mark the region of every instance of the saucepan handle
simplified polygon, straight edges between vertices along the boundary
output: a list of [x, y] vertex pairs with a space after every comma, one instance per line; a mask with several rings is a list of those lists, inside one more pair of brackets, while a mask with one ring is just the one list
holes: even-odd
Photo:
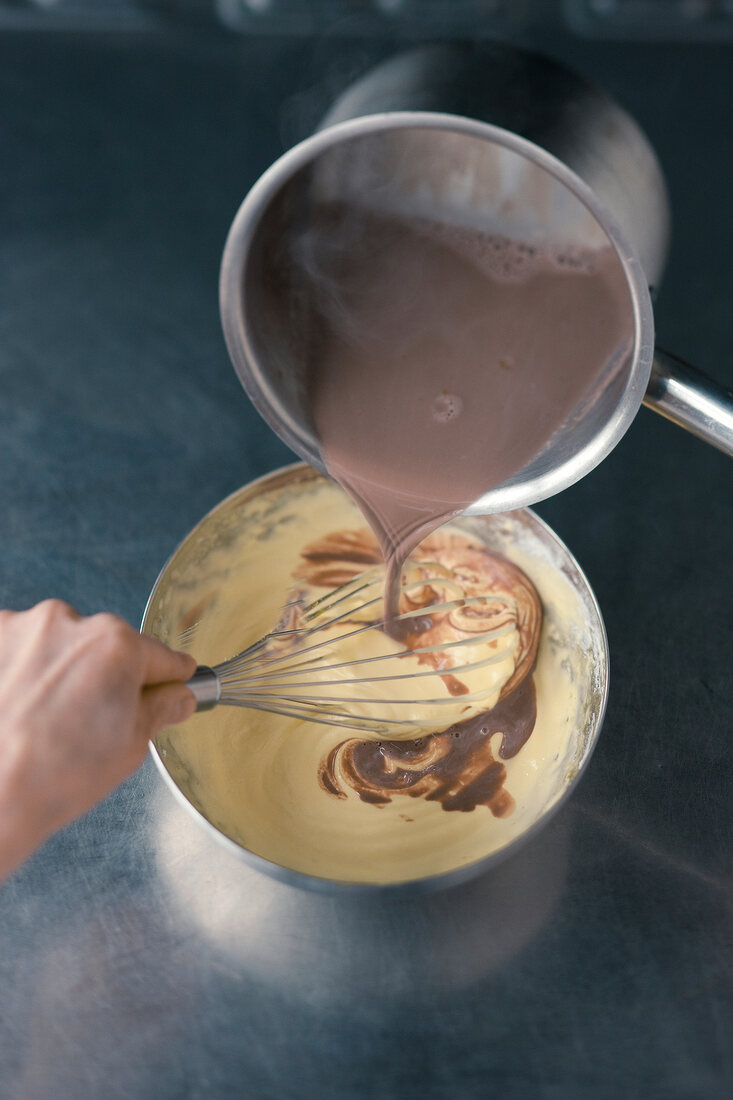
[[649, 384], [643, 402], [648, 407], [712, 445], [733, 458], [733, 392], [715, 382], [700, 371], [678, 358], [657, 348], [655, 352]]

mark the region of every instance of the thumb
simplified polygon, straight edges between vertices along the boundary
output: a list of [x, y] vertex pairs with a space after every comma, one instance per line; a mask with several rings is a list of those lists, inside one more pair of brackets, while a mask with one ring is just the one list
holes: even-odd
[[143, 690], [141, 702], [138, 713], [138, 728], [141, 737], [150, 740], [164, 727], [182, 722], [189, 718], [196, 711], [196, 700], [193, 694], [185, 685], [176, 682], [148, 687]]

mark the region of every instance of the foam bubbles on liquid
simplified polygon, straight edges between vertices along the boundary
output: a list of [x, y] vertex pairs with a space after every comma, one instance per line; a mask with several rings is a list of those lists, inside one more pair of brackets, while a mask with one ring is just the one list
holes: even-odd
[[549, 268], [574, 274], [593, 274], [595, 270], [595, 256], [593, 250], [572, 244], [548, 246], [538, 241], [534, 242], [461, 226], [441, 223], [421, 216], [414, 223], [427, 236], [441, 243], [472, 263], [486, 274], [500, 282], [520, 283]]
[[459, 396], [444, 390], [436, 396], [432, 403], [431, 410], [433, 418], [437, 423], [443, 423], [451, 421], [457, 418], [461, 414], [463, 407], [463, 401]]

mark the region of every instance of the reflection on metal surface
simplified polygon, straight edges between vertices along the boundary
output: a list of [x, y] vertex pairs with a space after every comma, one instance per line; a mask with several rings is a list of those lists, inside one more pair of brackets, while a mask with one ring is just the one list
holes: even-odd
[[[364, 1001], [413, 1001], [456, 992], [482, 980], [513, 957], [539, 934], [554, 910], [563, 892], [570, 838], [570, 811], [565, 807], [546, 830], [512, 858], [474, 882], [432, 895], [386, 899], [379, 895], [322, 896], [299, 890], [250, 869], [209, 838], [160, 785], [151, 800], [150, 837], [157, 863], [175, 909], [175, 917], [202, 938], [222, 963], [307, 1003], [335, 1005]], [[398, 967], [389, 945], [402, 943]]]
[[643, 403], [729, 456], [733, 456], [733, 392], [707, 377], [695, 368], [676, 357], [657, 349], [655, 353], [650, 381]]
[[83, 1097], [161, 1096], [156, 1087], [158, 1057], [155, 1049], [181, 1045], [183, 1030], [196, 1011], [195, 993], [167, 932], [148, 896], [134, 894], [114, 907], [80, 908], [80, 918], [63, 926], [21, 967], [15, 995], [3, 989], [3, 1010], [18, 1021], [19, 1057], [4, 1058], [0, 1072], [0, 1095], [32, 1100], [54, 1097], [64, 1100]]
[[189, 0], [0, 0], [0, 27], [33, 29], [116, 30], [152, 30], [195, 20], [198, 25], [219, 25], [230, 31], [252, 34], [382, 36], [394, 38], [489, 37], [534, 33], [540, 37], [549, 33], [621, 40], [647, 40], [718, 41], [733, 38], [733, 10], [729, 0], [567, 0], [557, 4], [539, 0], [317, 0]]
[[148, 8], [131, 0], [0, 0], [0, 29], [99, 31], [138, 31], [151, 30], [159, 23], [151, 4]]
[[563, 8], [570, 28], [584, 35], [621, 39], [646, 39], [719, 40], [733, 38], [733, 8], [727, 0], [564, 0]]
[[257, 32], [311, 34], [329, 31], [352, 34], [410, 35], [445, 34], [508, 33], [523, 28], [539, 4], [524, 0], [319, 0], [318, 4], [310, 0], [212, 0], [219, 19], [229, 29], [245, 32]]

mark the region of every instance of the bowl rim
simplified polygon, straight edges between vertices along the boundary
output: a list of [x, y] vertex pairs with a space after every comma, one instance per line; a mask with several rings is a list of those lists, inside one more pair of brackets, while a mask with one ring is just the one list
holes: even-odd
[[[176, 800], [217, 843], [249, 866], [275, 879], [308, 891], [326, 894], [383, 894], [409, 896], [445, 889], [477, 877], [515, 854], [545, 828], [567, 801], [582, 776], [595, 749], [605, 717], [609, 688], [609, 649], [606, 629], [596, 596], [585, 574], [563, 541], [549, 525], [529, 507], [515, 511], [528, 513], [544, 535], [560, 549], [577, 574], [578, 586], [588, 599], [589, 610], [597, 621], [589, 624], [600, 644], [603, 671], [601, 699], [592, 729], [574, 773], [559, 796], [527, 830], [497, 850], [454, 869], [427, 876], [387, 883], [353, 881], [321, 877], [286, 867], [257, 854], [221, 832], [186, 796], [173, 779], [154, 740], [149, 742], [149, 751], [164, 782]], [[229, 494], [208, 511], [178, 544], [160, 570], [146, 603], [139, 630], [145, 634], [152, 606], [169, 568], [183, 549], [212, 516], [236, 499], [246, 500], [298, 481], [331, 480], [305, 462], [296, 462], [258, 477]]]

